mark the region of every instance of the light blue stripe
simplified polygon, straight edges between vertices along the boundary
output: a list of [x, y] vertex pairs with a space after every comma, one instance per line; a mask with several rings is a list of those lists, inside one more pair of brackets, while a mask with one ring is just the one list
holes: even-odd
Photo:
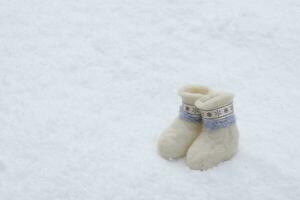
[[203, 123], [205, 127], [206, 128], [210, 130], [213, 130], [221, 128], [225, 128], [235, 123], [236, 121], [236, 119], [234, 115], [231, 115], [224, 118], [220, 119], [203, 119]]
[[180, 113], [179, 115], [180, 119], [185, 120], [183, 121], [188, 121], [194, 123], [198, 123], [202, 121], [202, 119], [201, 115], [195, 115], [185, 112], [182, 108], [181, 106], [180, 108]]

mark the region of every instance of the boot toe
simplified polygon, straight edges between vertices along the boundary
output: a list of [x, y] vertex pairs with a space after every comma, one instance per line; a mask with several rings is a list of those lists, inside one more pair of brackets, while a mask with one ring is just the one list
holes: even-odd
[[184, 156], [186, 152], [186, 148], [184, 148], [182, 144], [174, 138], [165, 136], [160, 138], [158, 144], [158, 148], [159, 154], [163, 157], [167, 159], [174, 159], [179, 158]]
[[218, 164], [218, 160], [220, 160], [219, 155], [220, 154], [216, 154], [212, 148], [211, 149], [210, 145], [204, 144], [201, 145], [197, 144], [193, 144], [190, 148], [187, 153], [186, 162], [189, 167], [190, 168], [194, 170], [206, 170], [215, 166]]
[[210, 155], [208, 154], [192, 154], [188, 153], [186, 162], [190, 169], [197, 170], [206, 170], [215, 166], [216, 164], [217, 163], [213, 161], [215, 160], [212, 160]]

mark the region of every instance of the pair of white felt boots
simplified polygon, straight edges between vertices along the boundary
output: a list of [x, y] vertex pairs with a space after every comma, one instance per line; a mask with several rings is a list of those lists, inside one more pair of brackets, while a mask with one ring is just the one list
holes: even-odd
[[182, 103], [179, 115], [167, 129], [163, 131], [158, 142], [158, 149], [161, 156], [167, 159], [174, 159], [182, 157], [186, 155], [186, 163], [191, 169], [200, 170], [205, 170], [215, 166], [223, 161], [228, 160], [234, 156], [237, 151], [238, 145], [239, 135], [236, 123], [233, 107], [233, 94], [227, 92], [210, 90], [210, 88], [203, 86], [190, 85], [184, 87], [179, 90], [179, 94], [182, 98]]

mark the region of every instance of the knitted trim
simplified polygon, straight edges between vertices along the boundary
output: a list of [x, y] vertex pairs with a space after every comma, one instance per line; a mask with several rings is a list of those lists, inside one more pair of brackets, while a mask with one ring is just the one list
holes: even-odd
[[233, 103], [231, 103], [229, 104], [213, 110], [201, 110], [201, 113], [203, 120], [204, 127], [210, 130], [213, 130], [221, 128], [225, 128], [235, 123], [236, 121], [236, 119], [234, 115]]
[[180, 107], [180, 113], [179, 115], [180, 119], [194, 123], [202, 122], [201, 121], [202, 119], [200, 109], [193, 105], [182, 103], [182, 105]]
[[208, 119], [203, 119], [203, 121], [204, 127], [210, 130], [220, 129], [221, 128], [225, 128], [235, 123], [236, 121], [236, 119], [234, 115], [231, 115], [224, 118], [220, 119], [215, 120], [217, 119], [210, 120]]

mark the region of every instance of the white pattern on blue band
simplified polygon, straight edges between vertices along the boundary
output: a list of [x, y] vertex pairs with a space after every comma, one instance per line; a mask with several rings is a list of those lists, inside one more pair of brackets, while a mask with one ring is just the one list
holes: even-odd
[[234, 115], [230, 115], [224, 118], [218, 119], [209, 120], [211, 119], [203, 119], [203, 121], [204, 127], [210, 130], [220, 129], [221, 128], [225, 128], [235, 123], [236, 121], [235, 117]]
[[179, 115], [180, 119], [194, 123], [202, 122], [201, 121], [202, 119], [200, 109], [193, 105], [182, 103], [182, 105], [180, 107], [180, 113]]
[[236, 121], [234, 114], [233, 103], [231, 103], [229, 104], [213, 110], [201, 110], [201, 113], [203, 120], [204, 127], [210, 130], [213, 130], [221, 128], [225, 128], [235, 123]]

